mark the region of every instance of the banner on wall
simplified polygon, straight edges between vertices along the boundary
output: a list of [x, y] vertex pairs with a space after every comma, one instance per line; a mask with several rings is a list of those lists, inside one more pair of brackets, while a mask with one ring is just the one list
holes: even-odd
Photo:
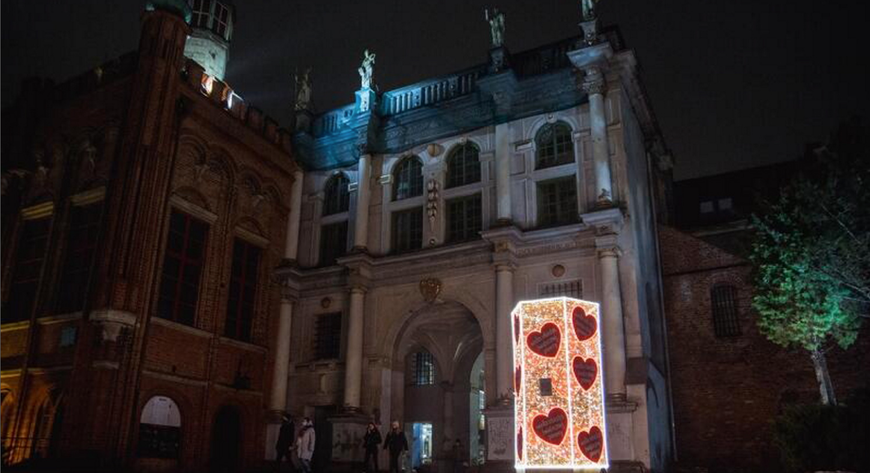
[[520, 302], [511, 313], [513, 323], [514, 373], [515, 440], [517, 469], [600, 469], [609, 467], [606, 439], [599, 307], [597, 303], [563, 297]]

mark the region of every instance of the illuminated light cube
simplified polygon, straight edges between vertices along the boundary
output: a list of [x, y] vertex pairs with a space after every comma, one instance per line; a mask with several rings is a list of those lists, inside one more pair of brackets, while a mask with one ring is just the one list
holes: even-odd
[[606, 440], [599, 306], [595, 303], [563, 297], [520, 302], [511, 313], [513, 325], [516, 461], [515, 466], [518, 470], [531, 469], [600, 469], [609, 467]]

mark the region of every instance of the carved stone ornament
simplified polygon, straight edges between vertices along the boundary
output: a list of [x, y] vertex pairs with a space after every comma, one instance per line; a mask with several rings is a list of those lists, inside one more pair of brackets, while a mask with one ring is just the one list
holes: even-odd
[[558, 278], [563, 276], [564, 275], [566, 270], [564, 266], [560, 264], [558, 264], [552, 267], [552, 274], [553, 276]]
[[440, 280], [436, 278], [425, 278], [420, 281], [419, 286], [421, 294], [426, 302], [434, 302], [440, 294], [442, 288], [442, 284]]
[[439, 185], [437, 181], [433, 179], [430, 179], [427, 184], [427, 214], [431, 226], [434, 226], [438, 211]]
[[331, 298], [327, 297], [325, 297], [321, 300], [320, 304], [322, 308], [327, 309], [330, 307], [332, 300], [331, 302]]

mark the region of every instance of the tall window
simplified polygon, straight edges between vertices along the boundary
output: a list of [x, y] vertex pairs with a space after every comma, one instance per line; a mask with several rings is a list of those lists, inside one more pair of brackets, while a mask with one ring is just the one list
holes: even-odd
[[539, 226], [549, 226], [566, 224], [576, 222], [578, 218], [576, 185], [574, 175], [567, 177], [540, 182], [537, 187], [538, 195], [538, 216]]
[[208, 28], [208, 23], [211, 9], [210, 0], [194, 0], [192, 10], [192, 20], [191, 25], [195, 27]]
[[727, 337], [740, 335], [740, 330], [736, 300], [736, 287], [728, 285], [716, 286], [711, 289], [711, 301], [714, 332], [717, 337]]
[[447, 242], [457, 242], [470, 240], [478, 238], [481, 227], [481, 194], [476, 194], [471, 196], [458, 198], [447, 201], [447, 213], [448, 223]]
[[330, 313], [318, 315], [316, 320], [314, 342], [314, 358], [317, 360], [339, 358], [340, 354], [341, 332], [341, 313]]
[[344, 256], [347, 252], [347, 244], [348, 222], [344, 221], [333, 224], [325, 225], [321, 226], [320, 265], [332, 265], [336, 263], [337, 258]]
[[462, 186], [473, 183], [479, 182], [481, 178], [481, 173], [479, 157], [479, 151], [476, 145], [467, 142], [466, 144], [455, 147], [451, 152], [447, 159], [447, 188]]
[[58, 306], [57, 310], [60, 314], [82, 310], [86, 296], [87, 284], [97, 244], [102, 206], [102, 201], [88, 205], [72, 207], [71, 223], [67, 239], [67, 244], [59, 289]]
[[160, 288], [157, 316], [163, 318], [193, 326], [199, 292], [200, 278], [204, 261], [204, 255], [208, 230], [208, 224], [174, 210], [171, 215]]
[[237, 238], [234, 243], [232, 265], [225, 331], [225, 336], [249, 342], [251, 336], [251, 330], [254, 313], [255, 301], [258, 279], [259, 264], [262, 250], [258, 247]]
[[213, 28], [216, 33], [224, 38], [224, 39], [229, 40], [229, 35], [227, 30], [229, 18], [229, 11], [228, 7], [216, 1], [215, 7]]
[[392, 215], [393, 222], [392, 231], [393, 248], [395, 252], [403, 252], [422, 248], [423, 213], [421, 208], [416, 208], [395, 212]]
[[536, 143], [536, 169], [541, 169], [570, 163], [574, 161], [573, 143], [571, 129], [567, 124], [558, 121], [557, 123], [544, 125], [538, 132], [535, 139]]
[[343, 174], [337, 174], [328, 180], [325, 188], [323, 216], [331, 215], [348, 211], [349, 207], [349, 193], [348, 189], [349, 181], [347, 177]]
[[16, 259], [12, 274], [8, 300], [3, 315], [3, 322], [15, 322], [29, 319], [33, 311], [47, 247], [51, 223], [50, 217], [35, 219], [29, 219], [22, 222], [23, 226], [19, 243], [16, 253]]
[[435, 383], [435, 370], [434, 357], [430, 352], [424, 350], [414, 354], [414, 384], [419, 386], [426, 385], [431, 385]]
[[407, 198], [419, 196], [423, 194], [423, 185], [422, 164], [417, 157], [410, 157], [405, 159], [398, 165], [394, 175], [395, 182], [394, 193], [394, 200], [399, 200]]

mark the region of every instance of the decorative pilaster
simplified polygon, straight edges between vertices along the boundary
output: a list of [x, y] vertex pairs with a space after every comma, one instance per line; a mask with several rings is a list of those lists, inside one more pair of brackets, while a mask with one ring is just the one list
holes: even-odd
[[273, 412], [283, 412], [286, 408], [290, 350], [290, 343], [292, 324], [292, 316], [294, 304], [294, 300], [289, 294], [283, 294], [281, 300], [277, 332], [275, 342], [275, 356], [272, 377], [272, 387], [269, 400], [269, 410]]
[[370, 167], [371, 155], [367, 154], [361, 154], [359, 159], [358, 166], [357, 205], [354, 225], [354, 243], [353, 247], [355, 251], [363, 251], [367, 250], [368, 223], [369, 215], [370, 191]]
[[509, 263], [498, 263], [495, 268], [496, 274], [496, 372], [497, 397], [502, 401], [506, 402], [512, 399], [513, 393], [512, 375], [513, 369], [513, 353], [511, 341], [511, 312], [514, 300], [513, 289], [513, 274], [515, 266]]
[[290, 212], [288, 217], [286, 241], [284, 259], [291, 261], [296, 261], [298, 252], [298, 242], [301, 213], [301, 204], [304, 176], [302, 170], [296, 170], [293, 175], [294, 179], [291, 193]]
[[626, 371], [626, 362], [625, 341], [621, 291], [618, 269], [618, 258], [623, 254], [617, 245], [615, 235], [609, 235], [595, 239], [601, 270], [602, 292], [601, 307], [605, 373], [605, 389], [608, 403], [620, 403], [626, 401], [625, 375]]
[[504, 123], [496, 125], [495, 134], [495, 160], [497, 215], [497, 221], [499, 225], [506, 225], [512, 222], [510, 179], [510, 165], [511, 155], [508, 124]]
[[349, 411], [355, 411], [359, 409], [360, 405], [361, 382], [362, 368], [363, 330], [364, 316], [365, 288], [359, 285], [355, 285], [350, 290], [350, 307], [349, 316], [347, 349], [345, 367], [345, 381], [344, 404], [345, 409]]

